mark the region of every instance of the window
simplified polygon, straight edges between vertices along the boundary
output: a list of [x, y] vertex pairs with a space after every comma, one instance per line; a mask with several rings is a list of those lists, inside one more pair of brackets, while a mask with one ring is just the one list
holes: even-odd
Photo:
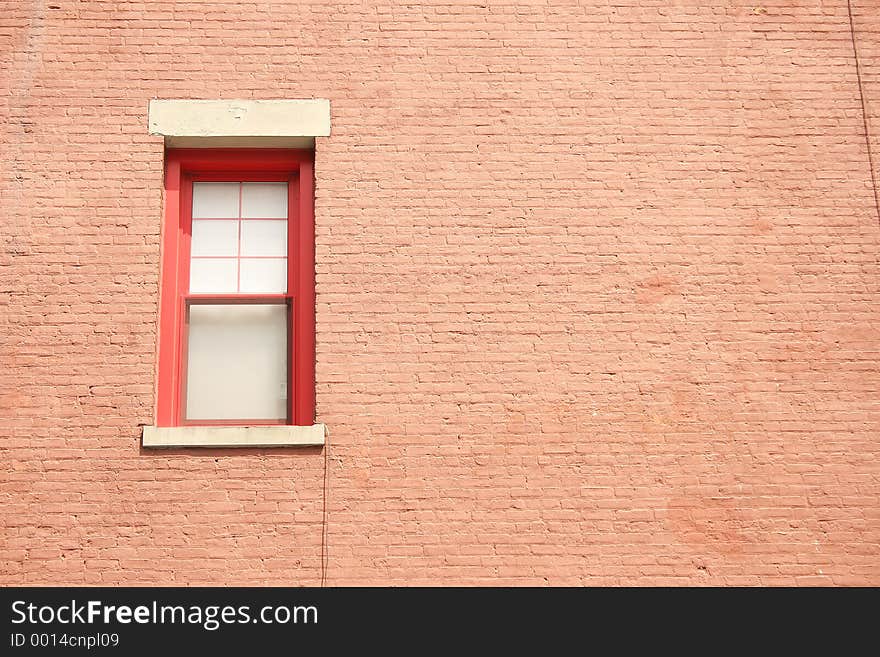
[[311, 150], [271, 149], [179, 149], [166, 151], [165, 201], [159, 334], [157, 421], [159, 427], [194, 425], [312, 425], [314, 418], [314, 261], [313, 158]]

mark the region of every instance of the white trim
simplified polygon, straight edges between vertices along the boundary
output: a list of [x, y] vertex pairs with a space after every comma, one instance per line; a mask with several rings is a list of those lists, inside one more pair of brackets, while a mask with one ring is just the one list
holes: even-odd
[[169, 137], [212, 138], [245, 137], [251, 138], [258, 137], [281, 138], [330, 136], [330, 101], [325, 99], [279, 100], [164, 100], [154, 99], [149, 102], [149, 133]]
[[143, 427], [142, 446], [147, 448], [194, 447], [267, 447], [324, 446], [325, 432], [325, 425], [320, 423], [309, 426], [259, 426], [237, 427], [212, 426], [161, 427], [147, 426]]
[[165, 146], [169, 148], [282, 148], [313, 149], [315, 145], [315, 137], [267, 137], [263, 136], [251, 137], [203, 137], [181, 136], [165, 136]]

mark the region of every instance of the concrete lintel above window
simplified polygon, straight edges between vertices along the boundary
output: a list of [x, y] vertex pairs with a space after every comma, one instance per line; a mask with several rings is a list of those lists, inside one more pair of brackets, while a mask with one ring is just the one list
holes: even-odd
[[165, 147], [182, 149], [189, 148], [277, 148], [310, 149], [315, 147], [315, 139], [311, 137], [202, 137], [180, 136], [165, 136]]
[[154, 100], [149, 105], [149, 133], [164, 136], [167, 147], [308, 147], [313, 145], [315, 137], [330, 136], [330, 104], [328, 99], [272, 100]]
[[325, 425], [320, 423], [309, 426], [244, 426], [240, 427], [224, 426], [143, 427], [142, 447], [151, 448], [207, 447], [211, 448], [250, 447], [254, 448], [320, 446], [324, 445]]

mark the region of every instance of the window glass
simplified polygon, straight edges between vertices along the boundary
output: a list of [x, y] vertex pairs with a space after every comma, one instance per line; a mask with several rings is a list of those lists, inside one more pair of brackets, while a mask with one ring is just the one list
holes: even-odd
[[288, 218], [288, 196], [287, 183], [242, 183], [241, 217], [248, 218]]
[[265, 256], [285, 257], [287, 253], [287, 220], [243, 220], [241, 224], [241, 257]]
[[191, 420], [222, 420], [226, 419], [285, 420], [287, 415], [287, 376], [288, 310], [285, 304], [227, 304], [209, 305], [190, 305], [187, 340], [188, 356], [186, 379], [186, 419]]
[[238, 260], [231, 258], [193, 258], [190, 270], [190, 294], [232, 294], [238, 292]]
[[238, 221], [226, 220], [216, 220], [194, 219], [192, 223], [192, 230], [191, 253], [192, 257], [199, 257], [238, 256], [239, 236]]
[[216, 183], [210, 182], [195, 182], [193, 186], [193, 202], [192, 215], [193, 219], [204, 218], [239, 218], [239, 202], [240, 184], [233, 182]]
[[287, 260], [282, 258], [241, 258], [240, 263], [239, 292], [245, 294], [284, 294], [287, 287]]
[[191, 238], [189, 294], [283, 294], [287, 293], [288, 183], [233, 182], [229, 183], [195, 182], [193, 186], [193, 214]]

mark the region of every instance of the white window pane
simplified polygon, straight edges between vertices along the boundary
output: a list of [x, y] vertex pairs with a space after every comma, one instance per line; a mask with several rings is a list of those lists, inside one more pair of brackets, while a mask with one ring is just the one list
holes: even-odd
[[253, 259], [241, 258], [240, 263], [241, 268], [240, 279], [240, 292], [245, 293], [283, 294], [287, 292], [287, 258], [273, 258]]
[[278, 256], [283, 257], [287, 255], [287, 221], [265, 220], [257, 221], [242, 221], [241, 232], [241, 256]]
[[193, 185], [193, 199], [192, 218], [237, 218], [239, 214], [239, 183], [229, 183], [197, 182]]
[[190, 263], [190, 294], [199, 294], [237, 293], [238, 273], [237, 260], [224, 258], [193, 258]]
[[288, 188], [287, 183], [242, 183], [242, 217], [249, 218], [288, 218]]
[[238, 230], [239, 222], [235, 220], [192, 220], [192, 231], [191, 254], [194, 257], [203, 256], [238, 256]]
[[224, 305], [190, 305], [189, 312], [188, 348], [186, 380], [186, 418], [190, 420], [222, 420], [231, 419], [248, 420], [287, 419], [287, 307], [283, 305], [228, 304]]

